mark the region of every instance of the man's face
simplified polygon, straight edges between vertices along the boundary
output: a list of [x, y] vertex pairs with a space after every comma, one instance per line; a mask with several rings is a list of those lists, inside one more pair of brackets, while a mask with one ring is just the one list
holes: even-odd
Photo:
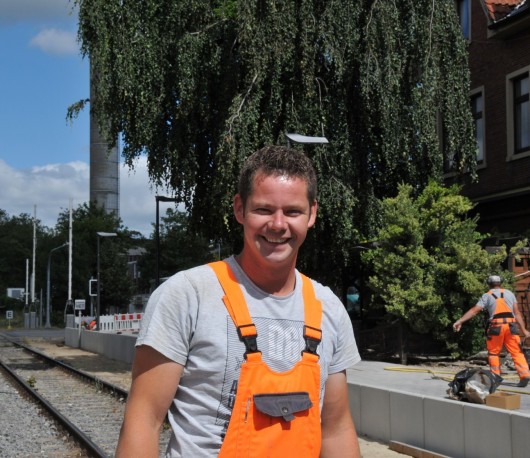
[[298, 249], [305, 239], [308, 229], [314, 225], [316, 217], [317, 205], [316, 201], [310, 204], [307, 195], [307, 183], [303, 180], [296, 177], [263, 175], [258, 173], [254, 179], [253, 189], [245, 204], [237, 194], [234, 199], [234, 211], [237, 221], [244, 227], [244, 246], [243, 255], [247, 260], [259, 265], [295, 267]]

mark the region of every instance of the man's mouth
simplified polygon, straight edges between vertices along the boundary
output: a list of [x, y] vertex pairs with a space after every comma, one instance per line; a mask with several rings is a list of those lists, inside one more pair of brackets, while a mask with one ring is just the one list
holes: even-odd
[[283, 244], [288, 242], [290, 240], [287, 238], [271, 238], [265, 237], [265, 238], [268, 243], [275, 244]]

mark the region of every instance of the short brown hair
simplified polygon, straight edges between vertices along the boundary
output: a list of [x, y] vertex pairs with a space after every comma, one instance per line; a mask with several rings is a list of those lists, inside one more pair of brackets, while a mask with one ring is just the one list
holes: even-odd
[[316, 201], [317, 195], [317, 180], [315, 171], [312, 162], [302, 151], [284, 146], [275, 145], [264, 147], [258, 150], [246, 159], [240, 174], [238, 191], [244, 205], [253, 189], [254, 179], [258, 173], [262, 173], [267, 176], [279, 176], [284, 175], [290, 177], [296, 177], [304, 180], [307, 184], [307, 196], [310, 204]]

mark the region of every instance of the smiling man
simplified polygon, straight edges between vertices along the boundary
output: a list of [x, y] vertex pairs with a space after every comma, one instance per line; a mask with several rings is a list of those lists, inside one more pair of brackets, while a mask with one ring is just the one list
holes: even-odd
[[159, 430], [167, 413], [173, 432], [166, 454], [172, 457], [292, 456], [297, 457], [360, 457], [358, 440], [350, 413], [345, 370], [360, 360], [350, 321], [343, 305], [330, 289], [306, 277], [295, 269], [298, 252], [317, 216], [317, 182], [312, 164], [303, 152], [280, 146], [270, 146], [259, 150], [247, 159], [241, 173], [238, 192], [234, 199], [234, 215], [243, 228], [244, 240], [242, 252], [225, 260], [177, 273], [158, 288], [151, 297], [142, 321], [133, 368], [133, 379], [116, 456], [158, 456]]

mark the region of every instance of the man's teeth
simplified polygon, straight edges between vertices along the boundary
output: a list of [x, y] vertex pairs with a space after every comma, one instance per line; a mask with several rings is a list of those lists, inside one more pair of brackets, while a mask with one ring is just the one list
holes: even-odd
[[283, 238], [275, 239], [269, 238], [265, 239], [270, 243], [283, 243], [288, 239]]

